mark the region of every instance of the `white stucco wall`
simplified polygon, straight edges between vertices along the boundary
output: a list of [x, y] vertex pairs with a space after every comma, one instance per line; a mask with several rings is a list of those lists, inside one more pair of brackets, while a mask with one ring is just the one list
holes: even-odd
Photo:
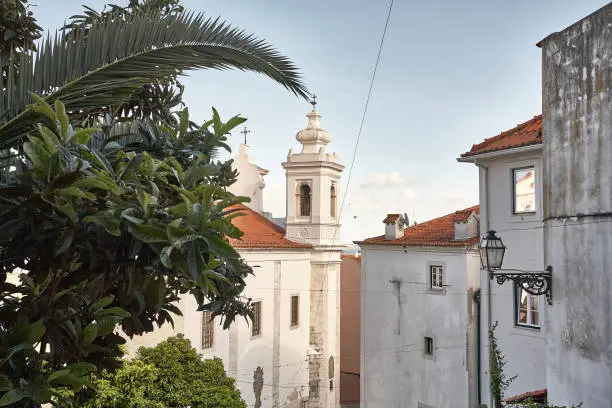
[[[444, 408], [455, 408], [468, 407], [467, 336], [468, 318], [468, 274], [477, 275], [477, 265], [474, 261], [474, 255], [468, 255], [467, 250], [448, 248], [426, 249], [363, 245], [362, 249], [361, 310], [361, 406], [365, 408], [404, 407], [418, 407], [419, 403], [429, 407]], [[444, 265], [446, 289], [442, 293], [429, 290], [429, 263]], [[433, 358], [424, 355], [424, 336], [433, 337], [435, 349]], [[470, 280], [475, 283], [478, 279], [472, 276]]]
[[[254, 372], [257, 367], [262, 367], [264, 372], [264, 383], [261, 398], [263, 408], [273, 408], [274, 388], [278, 390], [279, 407], [301, 407], [301, 398], [308, 398], [308, 370], [307, 351], [309, 346], [310, 275], [311, 255], [309, 250], [244, 250], [240, 252], [248, 264], [254, 267], [254, 276], [249, 277], [244, 295], [253, 299], [262, 301], [262, 335], [255, 338], [251, 338], [251, 327], [240, 317], [229, 330], [224, 330], [220, 325], [215, 325], [214, 343], [212, 348], [201, 350], [202, 312], [198, 312], [195, 300], [190, 296], [185, 296], [180, 303], [184, 316], [174, 330], [167, 324], [153, 333], [129, 341], [130, 350], [134, 350], [139, 346], [153, 346], [168, 337], [177, 333], [184, 333], [196, 349], [205, 358], [219, 357], [223, 359], [226, 371], [237, 380], [237, 385], [248, 407], [255, 404], [255, 396], [253, 388]], [[299, 294], [299, 326], [290, 328], [290, 297]], [[277, 364], [274, 355], [274, 331], [275, 313], [278, 313], [279, 325], [279, 352]], [[275, 269], [280, 261], [280, 281], [275, 292]], [[275, 310], [274, 305], [275, 293], [280, 295], [280, 308]], [[231, 335], [236, 335], [237, 348], [232, 352]], [[278, 380], [275, 380], [274, 366], [278, 368]], [[232, 373], [232, 361], [236, 367]]]
[[237, 196], [249, 197], [250, 202], [244, 204], [258, 213], [263, 213], [263, 190], [265, 186], [264, 177], [269, 171], [261, 168], [253, 163], [250, 155], [248, 146], [240, 143], [238, 152], [234, 158], [233, 169], [238, 171], [239, 175], [236, 181], [228, 188], [231, 193]]
[[[542, 188], [542, 171], [540, 150], [518, 154], [501, 156], [480, 162], [487, 168], [480, 168], [480, 180], [481, 232], [492, 229], [496, 231], [507, 247], [502, 267], [505, 269], [544, 270], [543, 251], [543, 233], [541, 192]], [[506, 393], [507, 397], [546, 388], [545, 321], [545, 309], [547, 305], [544, 296], [537, 297], [540, 322], [540, 329], [523, 327], [515, 324], [514, 288], [512, 282], [507, 282], [500, 286], [496, 281], [490, 281], [486, 271], [481, 271], [481, 287], [482, 323], [481, 330], [482, 346], [481, 363], [482, 379], [481, 384], [483, 403], [490, 403], [488, 363], [488, 321], [499, 323], [496, 332], [499, 346], [506, 358], [505, 375], [510, 376], [519, 375], [510, 385]], [[532, 215], [513, 215], [513, 188], [512, 169], [534, 165], [536, 173], [536, 213]], [[491, 313], [489, 316], [489, 287], [491, 291]]]

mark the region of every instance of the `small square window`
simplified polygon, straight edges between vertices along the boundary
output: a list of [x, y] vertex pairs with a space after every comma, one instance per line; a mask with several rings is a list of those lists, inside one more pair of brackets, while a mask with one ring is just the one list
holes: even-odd
[[433, 356], [434, 352], [434, 342], [432, 337], [426, 337], [428, 336], [424, 337], [424, 354], [427, 356]]
[[261, 314], [261, 310], [262, 306], [261, 301], [257, 301], [252, 303], [253, 311], [253, 318], [251, 330], [252, 330], [252, 337], [258, 336], [261, 335], [261, 321], [262, 317]]
[[516, 313], [515, 320], [517, 325], [527, 326], [536, 328], [540, 328], [539, 316], [538, 297], [530, 294], [523, 289], [520, 285], [515, 285], [515, 307]]
[[290, 327], [297, 327], [299, 324], [299, 296], [297, 295], [292, 295], [291, 298], [291, 305], [290, 311], [291, 315], [290, 317], [291, 321], [290, 323]]
[[444, 290], [444, 274], [443, 267], [439, 265], [430, 265], [430, 288], [434, 290]]
[[534, 167], [526, 167], [528, 168], [513, 169], [513, 210], [514, 214], [534, 213], [536, 211], [535, 204], [535, 171]]

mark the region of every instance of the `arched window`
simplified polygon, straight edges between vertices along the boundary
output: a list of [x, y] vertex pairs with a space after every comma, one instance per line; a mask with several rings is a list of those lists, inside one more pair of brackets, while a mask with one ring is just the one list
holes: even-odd
[[333, 183], [330, 189], [330, 216], [334, 218], [336, 217], [336, 211], [337, 197], [336, 188], [334, 184]]
[[328, 374], [330, 379], [332, 379], [334, 376], [335, 369], [334, 364], [334, 357], [332, 356], [329, 357], [328, 368]]
[[305, 183], [300, 185], [299, 190], [299, 216], [311, 216], [311, 187]]

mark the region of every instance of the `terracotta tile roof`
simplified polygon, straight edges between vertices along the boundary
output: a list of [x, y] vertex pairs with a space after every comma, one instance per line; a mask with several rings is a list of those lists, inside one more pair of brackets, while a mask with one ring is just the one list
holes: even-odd
[[400, 245], [411, 246], [435, 246], [458, 247], [464, 247], [479, 242], [478, 236], [462, 241], [454, 241], [455, 235], [454, 224], [457, 213], [465, 213], [469, 215], [472, 211], [479, 215], [479, 206], [474, 206], [469, 208], [409, 227], [404, 230], [404, 236], [394, 240], [389, 240], [385, 239], [384, 235], [366, 239], [360, 242], [355, 243], [360, 244]]
[[506, 403], [514, 403], [521, 402], [526, 400], [530, 397], [536, 402], [545, 401], [547, 396], [547, 389], [542, 389], [534, 391], [530, 392], [527, 392], [520, 395], [504, 399]]
[[243, 206], [239, 206], [240, 210], [239, 213], [244, 215], [233, 218], [232, 222], [234, 226], [240, 229], [244, 234], [241, 239], [230, 239], [229, 241], [232, 246], [237, 249], [244, 248], [294, 248], [299, 249], [310, 248], [312, 246], [291, 241], [285, 238], [285, 230], [255, 211]]
[[542, 143], [542, 115], [538, 115], [532, 119], [496, 136], [486, 139], [481, 143], [473, 145], [470, 151], [461, 154], [461, 157], [467, 157], [485, 153], [520, 147]]
[[383, 223], [388, 224], [394, 224], [400, 216], [400, 214], [388, 214], [384, 220], [383, 219]]

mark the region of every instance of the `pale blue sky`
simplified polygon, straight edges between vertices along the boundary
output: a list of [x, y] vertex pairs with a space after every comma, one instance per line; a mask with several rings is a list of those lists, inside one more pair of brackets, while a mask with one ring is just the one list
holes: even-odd
[[[608, 3], [602, 0], [416, 1], [396, 0], [392, 15], [344, 209], [342, 239], [349, 242], [384, 233], [382, 220], [388, 212], [406, 212], [420, 222], [476, 204], [478, 200], [478, 181], [476, 167], [458, 163], [454, 159], [472, 145], [541, 113], [541, 55], [535, 44], [550, 33], [560, 30]], [[318, 96], [323, 127], [330, 132], [332, 141], [327, 150], [337, 152], [348, 170], [388, 5], [387, 0], [312, 0], [308, 1], [264, 0], [183, 0], [186, 8], [218, 16], [269, 41], [300, 67], [308, 85]], [[270, 170], [264, 195], [264, 206], [276, 216], [284, 215], [284, 174], [281, 165], [290, 147], [298, 148], [294, 133], [304, 127], [310, 106], [264, 77], [252, 73], [200, 71], [185, 79], [187, 101], [192, 117], [201, 122], [210, 116], [210, 106], [215, 106], [226, 119], [238, 113], [249, 118], [251, 154], [258, 165]], [[100, 10], [106, 0], [34, 0], [36, 17], [45, 29], [56, 29], [69, 16], [80, 12], [82, 3]], [[237, 134], [230, 143], [235, 149], [241, 138]], [[124, 4], [128, 1], [112, 0], [111, 3]]]

